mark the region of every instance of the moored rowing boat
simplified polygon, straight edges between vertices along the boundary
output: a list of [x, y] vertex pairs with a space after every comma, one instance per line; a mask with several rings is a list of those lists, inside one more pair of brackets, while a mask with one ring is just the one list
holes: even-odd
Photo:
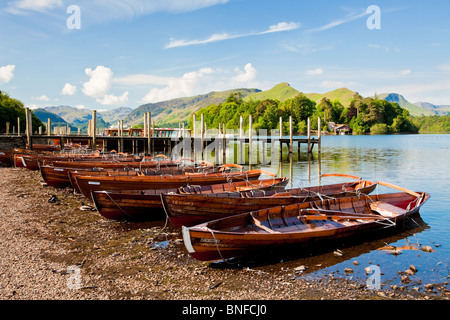
[[[240, 214], [208, 222], [190, 227], [183, 227], [182, 231], [185, 245], [189, 253], [195, 258], [202, 261], [215, 260], [221, 260], [258, 253], [272, 249], [280, 250], [294, 246], [306, 246], [352, 236], [363, 235], [369, 232], [390, 227], [395, 227], [398, 223], [417, 212], [430, 196], [424, 192], [414, 192], [401, 188], [397, 188], [403, 192], [349, 197], [321, 200], [285, 206], [274, 207]], [[382, 185], [396, 187], [392, 185], [378, 182]]]
[[356, 180], [350, 182], [281, 190], [264, 191], [252, 190], [243, 193], [193, 194], [165, 194], [161, 195], [162, 200], [167, 215], [172, 223], [179, 227], [185, 226], [189, 226], [245, 212], [253, 211], [271, 207], [294, 204], [330, 197], [334, 198], [354, 195], [359, 194], [370, 194], [376, 187], [376, 182], [360, 179], [362, 178], [347, 175], [337, 174], [328, 174], [321, 177], [338, 176], [350, 177]]
[[288, 178], [273, 178], [273, 179], [242, 181], [202, 186], [190, 186], [178, 188], [167, 189], [133, 190], [120, 190], [98, 191], [93, 191], [91, 195], [96, 208], [101, 215], [109, 219], [142, 220], [151, 220], [163, 213], [164, 213], [161, 200], [161, 195], [166, 194], [220, 194], [224, 193], [231, 194], [238, 194], [247, 190], [271, 190], [277, 188], [283, 189], [288, 182]]
[[125, 176], [103, 176], [75, 175], [74, 179], [81, 193], [91, 200], [91, 191], [112, 190], [134, 190], [157, 189], [163, 189], [178, 188], [184, 185], [203, 185], [218, 184], [232, 181], [257, 180], [263, 172], [262, 170], [248, 170], [250, 171], [223, 173], [199, 173], [180, 175], [138, 176], [133, 177]]

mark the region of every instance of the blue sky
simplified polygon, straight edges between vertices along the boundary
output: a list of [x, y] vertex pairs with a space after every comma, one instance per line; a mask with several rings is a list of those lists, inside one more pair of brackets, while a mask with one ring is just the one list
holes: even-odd
[[[0, 5], [0, 89], [21, 100], [29, 107], [43, 107], [57, 105], [69, 105], [75, 107], [102, 110], [124, 106], [135, 108], [144, 103], [244, 87], [266, 90], [281, 82], [287, 82], [299, 91], [322, 93], [343, 87], [357, 91], [365, 97], [375, 93], [394, 92], [402, 94], [411, 102], [425, 101], [437, 104], [450, 104], [450, 2], [446, 0], [417, 1], [353, 0], [318, 1], [268, 0], [52, 0], [1, 0]], [[379, 8], [379, 15], [368, 9], [371, 5]], [[367, 27], [379, 21], [379, 29]]]

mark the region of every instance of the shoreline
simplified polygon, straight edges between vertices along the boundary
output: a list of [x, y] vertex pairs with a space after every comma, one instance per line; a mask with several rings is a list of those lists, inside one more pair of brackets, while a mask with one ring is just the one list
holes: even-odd
[[[119, 222], [105, 219], [95, 211], [84, 211], [79, 208], [84, 204], [92, 204], [81, 195], [73, 194], [73, 189], [57, 189], [43, 185], [39, 171], [30, 171], [26, 169], [0, 167], [0, 211], [2, 223], [0, 229], [0, 299], [7, 300], [251, 300], [433, 300], [448, 299], [448, 292], [438, 294], [411, 290], [395, 290], [384, 286], [379, 290], [370, 290], [360, 281], [330, 276], [317, 279], [310, 279], [292, 268], [269, 271], [260, 267], [244, 268], [217, 268], [205, 262], [200, 262], [189, 256], [184, 247], [181, 232], [167, 221], [158, 221], [145, 223]], [[47, 200], [56, 195], [57, 201], [52, 203]]]

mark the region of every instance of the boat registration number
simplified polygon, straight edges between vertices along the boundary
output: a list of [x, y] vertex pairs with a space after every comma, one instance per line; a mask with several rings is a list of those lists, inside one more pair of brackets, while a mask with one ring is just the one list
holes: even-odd
[[100, 185], [100, 182], [93, 181], [89, 181], [88, 184], [91, 185]]
[[211, 243], [216, 244], [220, 243], [220, 239], [215, 239], [205, 238], [201, 238], [200, 241], [202, 243]]

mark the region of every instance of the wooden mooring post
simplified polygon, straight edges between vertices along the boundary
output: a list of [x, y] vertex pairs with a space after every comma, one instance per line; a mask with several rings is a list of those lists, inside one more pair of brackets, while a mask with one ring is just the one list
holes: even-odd
[[[95, 151], [96, 149], [96, 119], [97, 115], [96, 114], [96, 110], [93, 110], [92, 113], [92, 146], [92, 150]], [[60, 146], [63, 147], [63, 146], [64, 145]]]

